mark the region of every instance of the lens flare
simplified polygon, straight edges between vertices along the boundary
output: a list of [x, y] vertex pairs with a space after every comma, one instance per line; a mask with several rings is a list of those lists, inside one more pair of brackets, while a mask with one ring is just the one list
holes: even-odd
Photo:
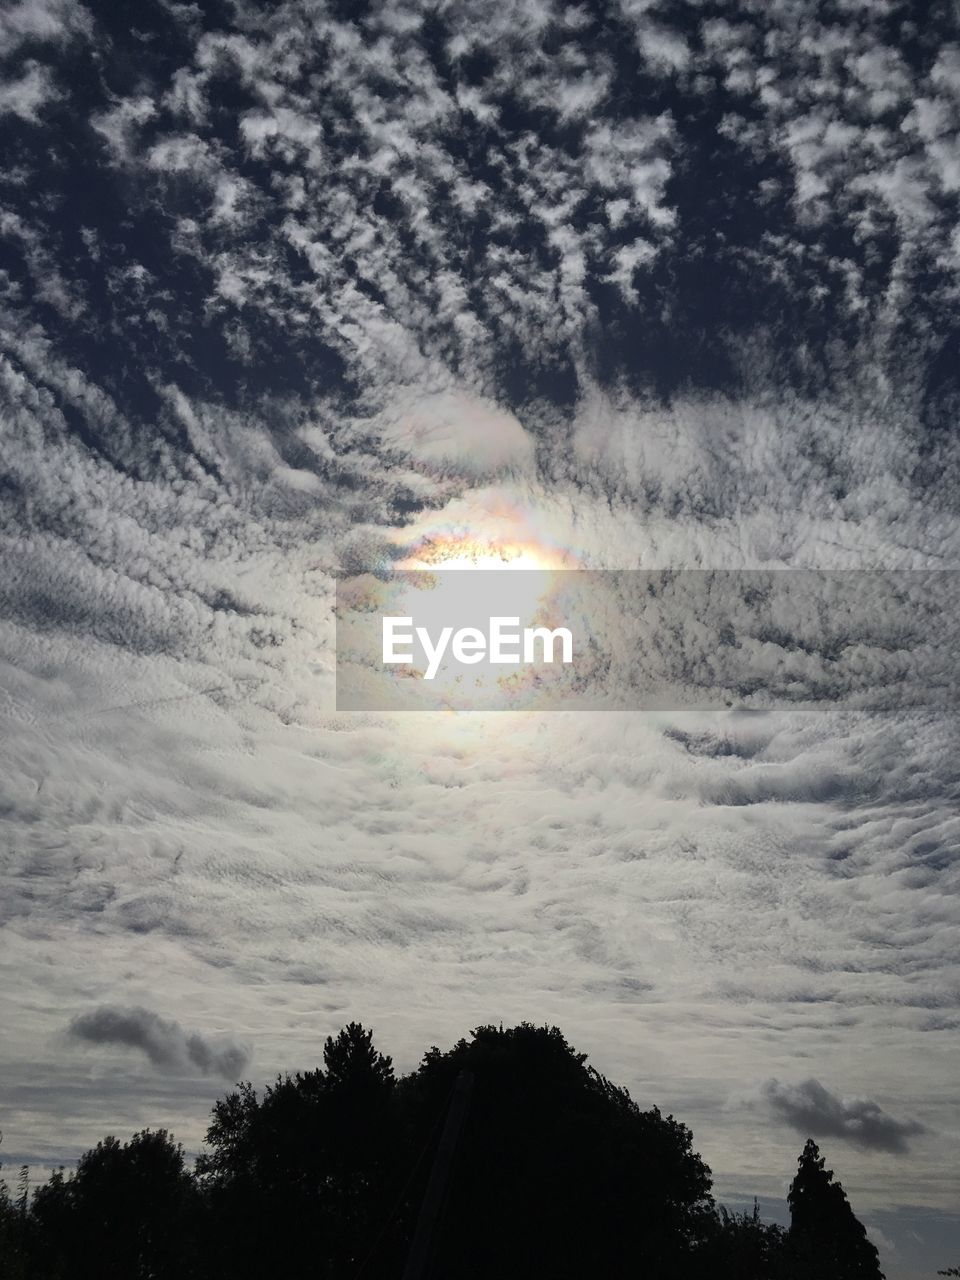
[[560, 551], [532, 543], [515, 543], [489, 542], [476, 538], [444, 536], [424, 541], [410, 551], [396, 566], [401, 569], [484, 570], [540, 570], [570, 568], [569, 560]]
[[581, 558], [569, 543], [568, 533], [553, 527], [556, 520], [530, 500], [529, 495], [487, 489], [474, 492], [451, 502], [442, 511], [424, 512], [413, 524], [393, 530], [392, 538], [398, 554], [397, 569], [511, 570], [515, 571], [576, 569], [582, 567]]
[[[454, 500], [443, 511], [425, 512], [413, 523], [393, 530], [390, 537], [397, 551], [389, 566], [396, 576], [365, 588], [378, 597], [377, 610], [398, 617], [413, 617], [434, 636], [446, 627], [483, 629], [493, 616], [518, 619], [520, 629], [555, 622], [551, 601], [562, 571], [585, 567], [562, 536], [551, 536], [549, 517], [520, 495], [485, 490]], [[544, 688], [554, 680], [555, 672], [517, 672], [502, 666], [479, 665], [468, 670], [446, 658], [421, 690], [424, 708], [471, 710], [535, 705]], [[398, 669], [395, 678], [398, 688], [425, 674], [417, 667]]]

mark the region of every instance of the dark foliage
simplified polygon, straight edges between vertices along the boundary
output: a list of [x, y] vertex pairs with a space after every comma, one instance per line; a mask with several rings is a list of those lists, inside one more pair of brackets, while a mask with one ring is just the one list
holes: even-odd
[[322, 1068], [279, 1078], [260, 1095], [246, 1082], [215, 1104], [204, 1150], [191, 1174], [179, 1147], [165, 1131], [136, 1133], [128, 1144], [109, 1137], [82, 1157], [73, 1175], [56, 1174], [33, 1194], [0, 1192], [0, 1280], [221, 1280], [308, 1275], [323, 1280], [456, 1280], [655, 1276], [659, 1280], [882, 1280], [875, 1251], [812, 1141], [805, 1148], [790, 1194], [791, 1230], [764, 1223], [758, 1214], [733, 1214], [713, 1204], [709, 1171], [693, 1148], [691, 1130], [656, 1108], [642, 1110], [627, 1093], [594, 1070], [555, 1027], [479, 1028], [447, 1052], [432, 1047], [417, 1070], [400, 1081], [365, 1029], [352, 1023], [324, 1045]]
[[881, 1274], [876, 1247], [867, 1239], [865, 1229], [855, 1217], [841, 1185], [833, 1180], [833, 1172], [827, 1169], [815, 1142], [808, 1138], [798, 1163], [798, 1172], [791, 1186], [788, 1198], [791, 1213], [790, 1244], [802, 1275], [813, 1280], [879, 1280]]
[[15, 1203], [6, 1184], [0, 1180], [0, 1280], [25, 1280], [26, 1272], [28, 1218], [25, 1206]]
[[199, 1198], [194, 1180], [185, 1167], [182, 1148], [164, 1131], [136, 1133], [128, 1144], [109, 1136], [81, 1158], [73, 1175], [65, 1179], [61, 1170], [34, 1194], [31, 1216], [31, 1265], [28, 1275], [61, 1280], [130, 1280], [141, 1277], [153, 1280], [174, 1280], [196, 1274], [193, 1264], [199, 1219]]
[[791, 1274], [788, 1263], [788, 1239], [786, 1231], [778, 1225], [762, 1222], [756, 1202], [752, 1214], [729, 1213], [722, 1205], [713, 1220], [703, 1254], [709, 1265], [700, 1273], [706, 1277], [734, 1277], [738, 1280], [786, 1280]]
[[214, 1277], [261, 1277], [268, 1274], [296, 1274], [307, 1263], [315, 1277], [354, 1276], [387, 1215], [405, 1157], [405, 1144], [392, 1063], [373, 1048], [371, 1033], [352, 1023], [324, 1046], [324, 1069], [279, 1079], [259, 1098], [249, 1083], [216, 1104], [207, 1137], [209, 1148], [198, 1160], [197, 1176], [211, 1214], [205, 1274]]
[[655, 1110], [642, 1112], [626, 1093], [586, 1066], [585, 1055], [575, 1053], [558, 1030], [523, 1025], [506, 1031], [484, 1026], [446, 1053], [431, 1049], [410, 1085], [425, 1126], [443, 1105], [460, 1070], [470, 1070], [475, 1081], [437, 1242], [437, 1274], [451, 1277], [528, 1276], [635, 1275], [639, 1263], [658, 1276], [686, 1275], [711, 1206], [709, 1171], [691, 1148], [691, 1131]]

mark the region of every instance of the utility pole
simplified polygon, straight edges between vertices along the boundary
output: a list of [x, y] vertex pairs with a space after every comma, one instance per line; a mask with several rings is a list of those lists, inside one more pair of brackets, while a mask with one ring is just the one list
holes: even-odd
[[474, 1082], [472, 1073], [462, 1069], [458, 1076], [419, 1215], [413, 1241], [402, 1280], [425, 1280], [433, 1236], [461, 1129], [468, 1108]]

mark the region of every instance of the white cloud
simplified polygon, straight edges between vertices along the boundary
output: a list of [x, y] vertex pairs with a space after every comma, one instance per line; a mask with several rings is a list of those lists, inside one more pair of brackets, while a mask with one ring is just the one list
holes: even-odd
[[62, 96], [55, 86], [50, 68], [30, 61], [20, 77], [0, 83], [0, 115], [12, 113], [27, 121], [35, 122], [41, 109], [49, 103], [56, 101]]
[[0, 16], [0, 56], [8, 56], [27, 40], [61, 45], [79, 34], [90, 34], [93, 25], [90, 14], [85, 7], [74, 0], [21, 0], [5, 7]]
[[118, 161], [128, 163], [133, 157], [137, 144], [137, 129], [156, 115], [156, 104], [146, 95], [135, 98], [121, 100], [110, 110], [94, 115], [90, 123], [106, 140]]

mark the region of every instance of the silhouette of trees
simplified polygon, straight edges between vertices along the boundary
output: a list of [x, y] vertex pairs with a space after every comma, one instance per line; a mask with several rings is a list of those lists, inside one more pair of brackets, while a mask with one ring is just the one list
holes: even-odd
[[713, 1230], [704, 1251], [710, 1265], [706, 1274], [717, 1277], [734, 1277], [738, 1280], [783, 1280], [789, 1275], [787, 1232], [777, 1224], [765, 1223], [761, 1218], [756, 1200], [751, 1213], [731, 1213], [721, 1205], [714, 1221]]
[[19, 1204], [14, 1203], [9, 1190], [5, 1182], [0, 1181], [0, 1280], [25, 1280], [26, 1274], [27, 1244], [26, 1233], [29, 1227], [28, 1217]]
[[834, 1173], [826, 1168], [816, 1143], [808, 1138], [798, 1162], [798, 1171], [788, 1195], [791, 1217], [789, 1240], [792, 1252], [799, 1263], [803, 1277], [820, 1280], [882, 1280], [877, 1249], [867, 1238], [864, 1227], [855, 1217], [840, 1183], [834, 1181]]
[[531, 1276], [635, 1275], [639, 1267], [665, 1279], [685, 1273], [712, 1206], [709, 1171], [691, 1147], [691, 1131], [657, 1110], [641, 1111], [626, 1093], [586, 1065], [585, 1055], [574, 1052], [559, 1030], [523, 1025], [507, 1030], [483, 1026], [446, 1053], [432, 1048], [408, 1086], [422, 1135], [445, 1102], [461, 1069], [471, 1071], [475, 1082], [436, 1246], [436, 1272], [450, 1278]]
[[316, 1276], [348, 1276], [359, 1265], [361, 1253], [384, 1216], [397, 1165], [403, 1154], [392, 1061], [374, 1050], [372, 1034], [353, 1022], [324, 1045], [324, 1068], [279, 1078], [260, 1100], [249, 1083], [215, 1104], [207, 1137], [208, 1149], [197, 1162], [197, 1173], [212, 1213], [214, 1249], [207, 1263], [210, 1276], [244, 1277], [294, 1269], [308, 1261]]
[[142, 1131], [125, 1144], [109, 1136], [80, 1158], [75, 1173], [65, 1178], [61, 1169], [35, 1193], [32, 1206], [35, 1264], [41, 1276], [74, 1280], [128, 1280], [132, 1277], [149, 1277], [153, 1280], [181, 1280], [194, 1274], [191, 1264], [197, 1221], [197, 1194], [194, 1180], [185, 1167], [182, 1148], [164, 1130]]
[[556, 1027], [481, 1027], [446, 1051], [431, 1047], [416, 1070], [400, 1080], [365, 1028], [353, 1022], [324, 1044], [321, 1067], [278, 1079], [260, 1094], [246, 1081], [214, 1103], [204, 1151], [190, 1172], [181, 1149], [164, 1130], [138, 1132], [127, 1144], [108, 1137], [81, 1158], [73, 1175], [58, 1171], [26, 1201], [0, 1184], [0, 1280], [244, 1280], [307, 1275], [323, 1280], [510, 1280], [653, 1276], [663, 1280], [882, 1280], [876, 1253], [812, 1140], [805, 1146], [790, 1193], [790, 1231], [762, 1221], [758, 1212], [735, 1214], [713, 1204], [710, 1172], [693, 1147], [690, 1129], [655, 1107], [643, 1109], [621, 1088], [593, 1069]]

